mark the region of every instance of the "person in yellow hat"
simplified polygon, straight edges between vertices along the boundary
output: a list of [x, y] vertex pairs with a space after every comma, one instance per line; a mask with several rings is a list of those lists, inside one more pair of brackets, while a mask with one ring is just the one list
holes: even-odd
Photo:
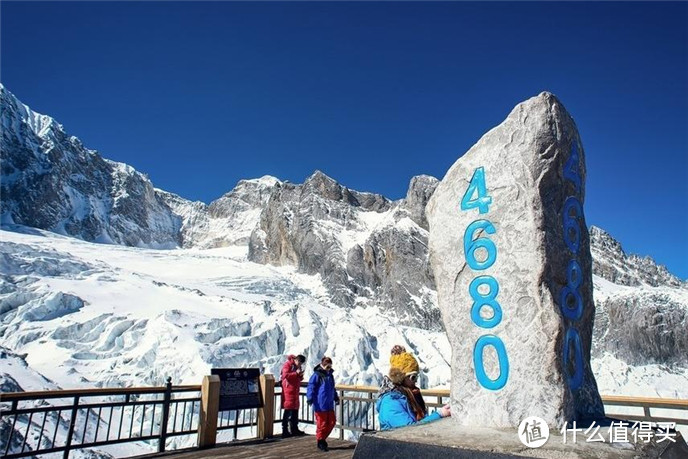
[[419, 364], [415, 357], [410, 353], [401, 345], [396, 345], [391, 349], [390, 362], [390, 367], [398, 369], [406, 376], [403, 383], [412, 393], [416, 403], [422, 410], [423, 418], [427, 413], [427, 408], [420, 390], [417, 386], [417, 382], [419, 373]]
[[408, 382], [409, 378], [401, 369], [392, 367], [388, 375], [384, 377], [382, 385], [378, 393], [378, 399], [376, 403], [376, 409], [378, 414], [380, 426], [382, 430], [386, 430], [410, 425], [420, 423], [432, 422], [441, 418], [451, 416], [451, 410], [449, 405], [445, 405], [429, 415], [425, 415], [408, 387]]

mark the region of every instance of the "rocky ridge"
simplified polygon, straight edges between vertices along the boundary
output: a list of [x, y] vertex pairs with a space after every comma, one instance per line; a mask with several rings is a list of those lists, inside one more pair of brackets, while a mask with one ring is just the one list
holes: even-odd
[[16, 99], [4, 86], [0, 85], [0, 113], [2, 163], [1, 170], [2, 177], [0, 211], [3, 223], [14, 223], [41, 228], [90, 241], [153, 248], [171, 248], [179, 245], [179, 229], [181, 221], [156, 194], [148, 178], [127, 165], [102, 158], [96, 151], [85, 148], [78, 138], [67, 134], [63, 126], [50, 117], [36, 113]]
[[664, 265], [659, 265], [649, 256], [642, 257], [634, 254], [627, 255], [618, 241], [601, 228], [593, 226], [590, 229], [590, 238], [591, 252], [593, 256], [593, 270], [595, 274], [615, 284], [627, 286], [637, 286], [646, 285], [655, 287], [660, 286], [667, 286], [679, 288], [687, 288], [688, 284], [669, 272]]

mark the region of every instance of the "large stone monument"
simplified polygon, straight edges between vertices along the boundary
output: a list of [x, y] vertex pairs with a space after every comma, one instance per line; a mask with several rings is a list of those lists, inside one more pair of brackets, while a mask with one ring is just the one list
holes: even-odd
[[430, 226], [429, 250], [438, 291], [439, 304], [453, 352], [451, 390], [452, 419], [463, 425], [494, 427], [517, 426], [527, 416], [538, 416], [554, 427], [569, 421], [604, 417], [603, 406], [590, 365], [591, 340], [594, 314], [592, 274], [588, 232], [583, 211], [586, 173], [583, 148], [574, 121], [554, 94], [544, 92], [516, 106], [503, 123], [488, 132], [465, 154], [455, 162], [437, 188], [428, 205], [426, 213]]
[[[590, 365], [591, 339], [595, 312], [589, 237], [583, 211], [585, 188], [585, 163], [582, 145], [574, 122], [556, 97], [545, 92], [516, 106], [504, 122], [483, 136], [476, 145], [454, 163], [431, 197], [425, 213], [430, 225], [429, 250], [437, 288], [439, 304], [452, 349], [451, 418], [361, 437], [353, 458], [501, 458], [524, 457], [555, 458], [688, 458], [688, 446], [675, 431], [676, 442], [663, 442], [657, 437], [647, 442], [631, 437], [615, 442], [566, 439], [570, 428], [589, 431], [598, 426], [600, 438], [613, 438], [614, 420], [605, 418], [603, 406]], [[550, 427], [544, 435], [542, 420]]]

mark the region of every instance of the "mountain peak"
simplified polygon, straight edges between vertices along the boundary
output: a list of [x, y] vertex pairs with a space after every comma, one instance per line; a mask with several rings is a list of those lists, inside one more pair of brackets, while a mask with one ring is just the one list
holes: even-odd
[[429, 200], [440, 182], [437, 178], [427, 175], [419, 175], [411, 178], [405, 201], [405, 207], [410, 211], [412, 220], [425, 229], [429, 229], [428, 223], [425, 214], [425, 209]]
[[589, 231], [591, 245], [592, 243], [597, 247], [604, 248], [605, 251], [612, 253], [616, 257], [627, 257], [620, 243], [604, 230], [596, 226], [592, 225]]
[[3, 134], [0, 143], [3, 156], [1, 191], [4, 198], [0, 203], [0, 213], [16, 223], [45, 229], [91, 241], [158, 248], [176, 246], [178, 242], [179, 218], [171, 213], [169, 208], [157, 199], [152, 185], [145, 175], [137, 172], [131, 166], [104, 159], [94, 151], [86, 149], [76, 137], [68, 135], [60, 124], [51, 117], [34, 112], [3, 86], [0, 89], [0, 101], [3, 109], [0, 118]]
[[238, 194], [270, 192], [272, 188], [282, 184], [280, 180], [272, 176], [266, 175], [259, 178], [253, 179], [243, 179], [238, 182], [234, 189], [224, 195]]
[[341, 201], [343, 200], [350, 201], [351, 194], [347, 188], [342, 186], [335, 180], [325, 174], [321, 170], [316, 170], [313, 174], [306, 179], [303, 184], [303, 191], [306, 193], [313, 193], [326, 199], [337, 201]]
[[10, 91], [4, 85], [0, 85], [0, 100], [3, 107], [2, 118], [2, 125], [5, 130], [14, 131], [18, 128], [18, 124], [24, 123], [40, 138], [53, 140], [57, 132], [65, 133], [63, 126], [50, 116], [41, 114], [32, 110], [29, 106], [23, 103]]
[[248, 184], [257, 185], [263, 187], [272, 187], [282, 183], [282, 181], [275, 177], [270, 175], [264, 175], [260, 177], [252, 179], [243, 179], [238, 182], [237, 186], [244, 184]]
[[304, 185], [310, 183], [324, 183], [340, 185], [337, 181], [326, 174], [320, 170], [316, 170], [304, 181]]
[[664, 265], [659, 265], [649, 256], [641, 256], [633, 254], [627, 255], [620, 243], [607, 232], [596, 226], [591, 226], [589, 231], [591, 251], [593, 255], [593, 269], [596, 274], [611, 282], [621, 285], [636, 286], [644, 284], [652, 286], [688, 287], [688, 283], [671, 274]]

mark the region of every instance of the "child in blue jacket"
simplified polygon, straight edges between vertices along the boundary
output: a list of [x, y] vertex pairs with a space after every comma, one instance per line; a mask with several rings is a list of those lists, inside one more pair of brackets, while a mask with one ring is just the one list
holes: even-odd
[[314, 372], [309, 381], [307, 389], [307, 403], [313, 407], [316, 423], [316, 436], [318, 449], [324, 451], [328, 451], [328, 445], [326, 440], [336, 424], [335, 408], [335, 404], [339, 404], [339, 398], [336, 392], [333, 374], [331, 357], [323, 357], [320, 364], [314, 368]]
[[423, 410], [419, 405], [410, 389], [414, 384], [402, 370], [393, 367], [383, 381], [383, 385], [379, 391], [376, 406], [378, 412], [381, 429], [384, 430], [411, 425], [417, 423], [426, 423], [445, 417], [451, 416], [450, 407], [446, 405], [434, 413], [425, 416]]

